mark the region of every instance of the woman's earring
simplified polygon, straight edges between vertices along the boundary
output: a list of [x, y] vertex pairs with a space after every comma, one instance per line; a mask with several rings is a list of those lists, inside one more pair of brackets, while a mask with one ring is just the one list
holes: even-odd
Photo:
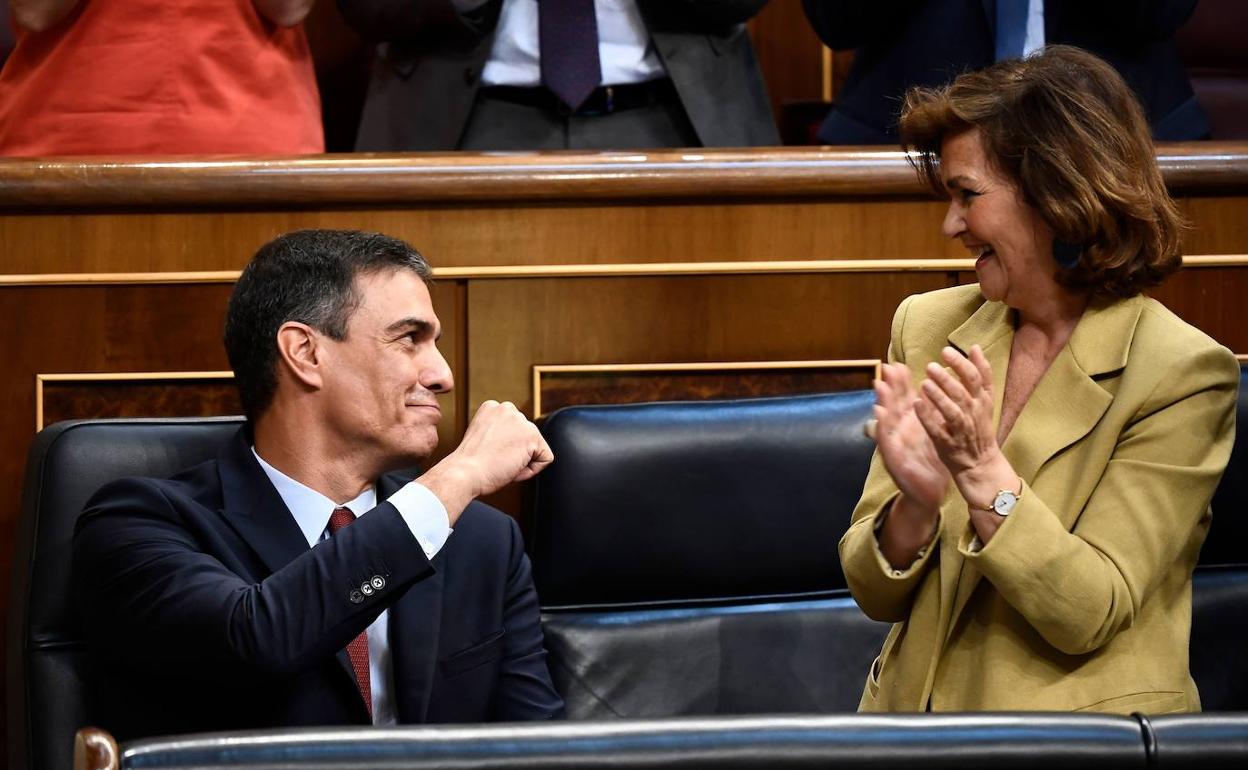
[[1055, 238], [1052, 244], [1052, 250], [1053, 256], [1060, 266], [1066, 269], [1070, 269], [1077, 266], [1082, 252], [1082, 248], [1079, 244], [1074, 244]]

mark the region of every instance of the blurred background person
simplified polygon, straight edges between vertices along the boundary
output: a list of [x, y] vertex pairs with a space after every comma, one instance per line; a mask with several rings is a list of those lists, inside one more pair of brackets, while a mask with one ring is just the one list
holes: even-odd
[[1179, 211], [1166, 191], [1141, 107], [1114, 68], [1080, 49], [1055, 45], [1025, 59], [1011, 59], [959, 77], [949, 87], [909, 91], [901, 120], [902, 146], [915, 153], [921, 176], [950, 200], [942, 230], [976, 257], [977, 283], [909, 297], [894, 315], [888, 363], [876, 383], [876, 455], [839, 553], [850, 590], [867, 616], [894, 624], [869, 672], [859, 709], [867, 711], [1087, 711], [1154, 714], [1200, 710], [1200, 698], [1188, 668], [1193, 571], [1211, 520], [1209, 502], [1230, 457], [1240, 370], [1234, 354], [1143, 293], [1180, 268]]
[[395, 0], [337, 0], [345, 18], [366, 38], [381, 43], [360, 127], [356, 149], [368, 151], [577, 149], [774, 145], [780, 140], [745, 23], [766, 5], [766, 0]]
[[803, 0], [806, 13], [819, 37], [834, 50], [854, 49], [854, 57], [845, 81], [818, 135], [827, 144], [896, 144], [901, 95], [911, 86], [942, 86], [962, 72], [982, 68], [998, 60], [1020, 57], [1050, 43], [1070, 44], [1095, 53], [1115, 67], [1140, 99], [1155, 139], [1171, 141], [1208, 138], [1210, 125], [1195, 97], [1172, 38], [1176, 30], [1191, 16], [1198, 0], [872, 0]]
[[17, 34], [16, 46], [0, 74], [0, 154], [13, 156], [117, 154], [275, 154], [320, 153], [324, 148], [320, 108], [311, 56], [301, 23], [313, 4], [311, 0], [9, 0]]

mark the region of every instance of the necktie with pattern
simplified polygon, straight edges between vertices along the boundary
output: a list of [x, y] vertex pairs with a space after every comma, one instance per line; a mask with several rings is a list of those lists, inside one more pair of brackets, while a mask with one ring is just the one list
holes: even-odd
[[598, 34], [594, 0], [539, 0], [539, 40], [542, 83], [573, 110], [577, 109], [598, 85], [602, 77], [598, 48]]
[[[348, 643], [346, 650], [352, 666], [359, 689], [370, 716], [372, 712], [370, 670], [367, 631], [364, 631]], [[351, 510], [345, 507], [338, 507], [332, 513], [328, 525], [331, 536], [355, 521], [355, 515]]]

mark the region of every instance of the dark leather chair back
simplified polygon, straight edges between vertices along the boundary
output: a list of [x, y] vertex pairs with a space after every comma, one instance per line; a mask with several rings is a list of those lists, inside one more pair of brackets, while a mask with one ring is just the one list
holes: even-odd
[[1226, 471], [1212, 501], [1212, 527], [1202, 549], [1193, 581], [1193, 613], [1189, 665], [1201, 695], [1203, 709], [1207, 711], [1248, 711], [1248, 657], [1243, 654], [1243, 639], [1248, 637], [1248, 556], [1243, 545], [1248, 539], [1248, 373], [1242, 367], [1237, 415], [1237, 436]]
[[874, 399], [869, 391], [825, 395], [724, 401], [573, 407], [548, 416], [542, 429], [559, 461], [533, 483], [529, 541], [553, 675], [573, 718], [854, 711], [865, 673], [888, 627], [865, 618], [847, 594], [836, 548], [862, 487], [873, 446], [861, 433]]
[[14, 558], [8, 644], [8, 729], [10, 769], [70, 768], [74, 732], [93, 721], [86, 702], [87, 662], [84, 642], [72, 604], [70, 585], [71, 540], [75, 522], [87, 499], [106, 482], [126, 476], [168, 476], [212, 457], [242, 423], [242, 418], [200, 418], [161, 420], [101, 420], [58, 423], [40, 432], [30, 448]]

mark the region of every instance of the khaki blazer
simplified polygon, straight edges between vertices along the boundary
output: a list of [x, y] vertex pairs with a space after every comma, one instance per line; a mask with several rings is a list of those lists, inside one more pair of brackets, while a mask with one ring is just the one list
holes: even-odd
[[[989, 543], [978, 551], [966, 504], [952, 485], [942, 505], [936, 539], [909, 568], [894, 571], [880, 553], [872, 526], [898, 492], [876, 454], [839, 552], [850, 590], [867, 616], [894, 624], [868, 674], [860, 711], [1040, 710], [1155, 713], [1200, 710], [1200, 700], [1188, 666], [1192, 573], [1211, 519], [1209, 503], [1231, 452], [1240, 366], [1230, 352], [1150, 298], [1093, 303], [1029, 399], [1002, 448], [1023, 481], [1023, 497]], [[974, 285], [909, 297], [894, 317], [889, 358], [909, 366], [916, 381], [946, 343], [964, 352], [980, 343], [993, 368], [997, 420], [1013, 336], [1013, 312], [1003, 304], [984, 300]]]

